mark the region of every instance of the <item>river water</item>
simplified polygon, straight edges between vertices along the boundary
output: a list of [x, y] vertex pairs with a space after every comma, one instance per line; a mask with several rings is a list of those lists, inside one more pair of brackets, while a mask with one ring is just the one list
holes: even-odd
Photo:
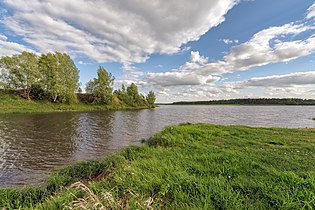
[[150, 110], [122, 111], [114, 111], [83, 113], [26, 114], [0, 115], [0, 187], [17, 186], [28, 184], [38, 184], [43, 180], [48, 171], [76, 161], [83, 160], [95, 159], [132, 144], [140, 144], [141, 140], [149, 137], [161, 130], [166, 126], [187, 122], [195, 123], [200, 122], [227, 125], [243, 125], [263, 127], [281, 127], [296, 128], [315, 127], [315, 121], [310, 119], [315, 116], [315, 106], [163, 106]]

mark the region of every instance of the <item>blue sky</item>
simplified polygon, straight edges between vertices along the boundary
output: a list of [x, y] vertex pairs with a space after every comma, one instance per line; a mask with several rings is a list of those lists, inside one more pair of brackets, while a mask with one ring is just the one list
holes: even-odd
[[250, 97], [286, 97], [315, 98], [315, 2], [311, 0], [211, 0], [187, 1], [175, 0], [171, 1], [159, 0], [154, 1], [136, 0], [117, 1], [113, 0], [97, 0], [93, 1], [79, 0], [58, 1], [50, 0], [2, 0], [0, 4], [0, 56], [10, 55], [24, 51], [43, 53], [58, 51], [69, 53], [80, 70], [80, 78], [83, 89], [86, 82], [96, 76], [97, 67], [102, 65], [116, 77], [115, 87], [133, 82], [137, 84], [141, 92], [146, 93], [151, 89], [156, 91], [158, 102], [167, 102], [187, 100], [203, 100]]

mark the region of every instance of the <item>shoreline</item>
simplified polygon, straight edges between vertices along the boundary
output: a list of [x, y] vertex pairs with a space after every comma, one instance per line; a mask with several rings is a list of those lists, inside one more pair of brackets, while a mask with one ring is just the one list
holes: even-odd
[[14, 96], [10, 95], [0, 94], [0, 115], [13, 114], [24, 114], [51, 113], [74, 112], [86, 112], [109, 111], [130, 110], [151, 109], [157, 106], [130, 106], [126, 104], [100, 105], [94, 104], [85, 104], [81, 103], [71, 104], [53, 103], [46, 101], [36, 101], [23, 99], [18, 96]]
[[52, 105], [56, 107], [47, 109], [47, 106], [43, 107], [43, 109], [30, 109], [24, 108], [14, 109], [2, 109], [1, 104], [0, 107], [0, 115], [23, 114], [35, 114], [56, 113], [72, 113], [70, 112], [78, 113], [83, 112], [81, 113], [91, 112], [95, 112], [114, 111], [135, 110], [149, 109], [153, 109], [157, 107], [145, 107], [147, 106], [132, 107], [130, 106], [121, 108], [111, 107], [105, 107], [98, 105], [85, 105], [81, 104], [77, 105], [60, 105], [56, 104], [58, 105]]
[[[144, 209], [148, 205], [153, 208], [205, 208], [209, 209], [220, 208], [302, 208], [307, 202], [309, 207], [315, 207], [315, 202], [310, 195], [314, 195], [313, 186], [315, 178], [315, 167], [313, 163], [315, 156], [315, 129], [259, 128], [240, 126], [226, 126], [207, 124], [183, 124], [175, 126], [169, 126], [149, 139], [142, 146], [130, 146], [113, 154], [94, 161], [85, 161], [68, 166], [53, 172], [47, 180], [46, 184], [38, 187], [34, 186], [27, 186], [23, 188], [0, 188], [0, 206], [6, 208], [45, 208], [54, 209], [72, 207], [79, 199], [83, 199], [87, 208], [95, 204], [95, 199], [99, 200], [100, 204], [108, 208], [116, 206], [129, 209], [140, 208]], [[109, 206], [108, 197], [104, 197], [104, 193], [112, 199], [114, 206]]]

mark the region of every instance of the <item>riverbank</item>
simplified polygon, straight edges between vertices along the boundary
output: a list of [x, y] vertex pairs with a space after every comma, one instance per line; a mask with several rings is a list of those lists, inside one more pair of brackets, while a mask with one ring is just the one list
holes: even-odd
[[59, 170], [49, 177], [46, 185], [39, 187], [29, 187], [21, 189], [0, 189], [0, 207], [8, 208], [51, 209], [75, 208], [98, 209], [104, 206], [110, 209], [144, 209], [148, 208], [161, 209], [275, 209], [311, 209], [315, 208], [315, 147], [315, 129], [254, 128], [239, 126], [223, 126], [203, 124], [171, 126], [149, 139], [145, 145], [129, 147], [111, 156], [95, 161], [84, 162]]
[[83, 104], [84, 103], [70, 104], [53, 103], [46, 101], [35, 101], [27, 100], [15, 95], [11, 95], [0, 93], [0, 114], [6, 114], [29, 113], [40, 113], [63, 112], [90, 112], [95, 111], [118, 110], [125, 110], [138, 109], [155, 108], [152, 106], [138, 106], [134, 107], [123, 103], [113, 103], [113, 105], [105, 106], [107, 105]]

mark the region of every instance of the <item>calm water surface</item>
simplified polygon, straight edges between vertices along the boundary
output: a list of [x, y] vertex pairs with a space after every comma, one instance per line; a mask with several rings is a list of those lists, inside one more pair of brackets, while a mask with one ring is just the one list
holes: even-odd
[[310, 119], [315, 116], [315, 106], [162, 106], [153, 110], [96, 112], [90, 113], [64, 113], [42, 114], [4, 115], [0, 116], [0, 187], [13, 186], [20, 186], [26, 184], [37, 184], [41, 182], [49, 170], [80, 160], [96, 159], [114, 151], [132, 144], [140, 144], [141, 139], [150, 137], [155, 133], [162, 130], [167, 125], [172, 125], [185, 122], [201, 122], [228, 125], [243, 125], [265, 127], [287, 127], [291, 128], [306, 127], [315, 127], [315, 121]]

